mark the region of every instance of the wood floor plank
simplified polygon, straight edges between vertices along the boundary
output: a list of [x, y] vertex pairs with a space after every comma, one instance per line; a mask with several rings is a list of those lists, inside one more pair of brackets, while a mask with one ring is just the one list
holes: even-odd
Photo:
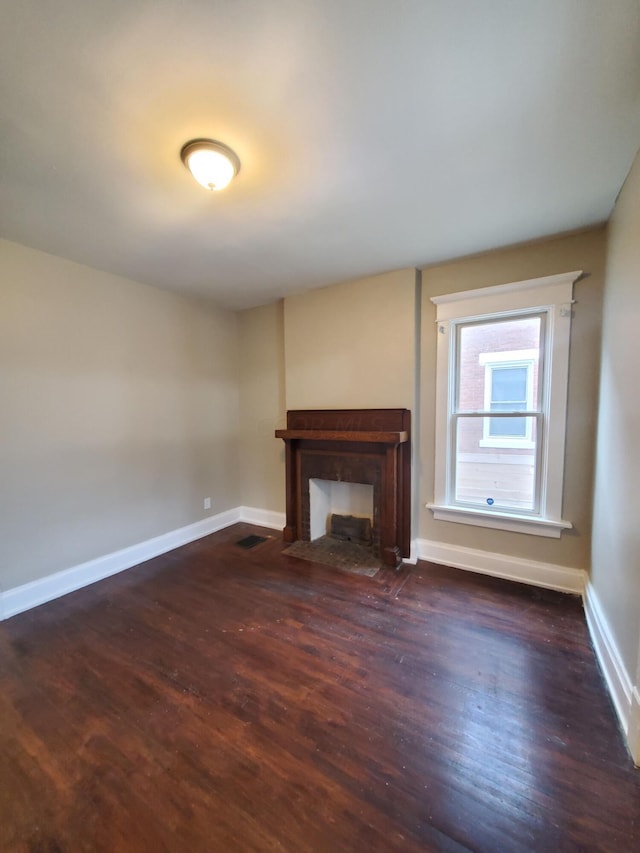
[[632, 851], [640, 848], [640, 778], [627, 755], [590, 644], [579, 599], [425, 563], [366, 579], [286, 556], [276, 535], [248, 552], [234, 544], [245, 535], [266, 532], [242, 523], [0, 624], [0, 850], [5, 851], [349, 851]]

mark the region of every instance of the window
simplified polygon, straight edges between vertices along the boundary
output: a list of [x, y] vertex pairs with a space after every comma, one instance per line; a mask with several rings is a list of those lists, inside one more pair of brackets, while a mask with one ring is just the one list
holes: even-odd
[[570, 327], [573, 284], [581, 272], [573, 273], [432, 298], [437, 307], [436, 474], [434, 503], [428, 505], [437, 519], [557, 537], [571, 525], [561, 515]]

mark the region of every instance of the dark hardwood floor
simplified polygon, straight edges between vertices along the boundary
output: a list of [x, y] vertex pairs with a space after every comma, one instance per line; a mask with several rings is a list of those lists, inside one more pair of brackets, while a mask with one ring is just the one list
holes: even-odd
[[626, 752], [588, 640], [581, 604], [576, 598], [426, 564], [368, 579], [283, 556], [279, 536], [245, 552], [235, 541], [261, 528], [237, 525], [129, 571], [0, 624], [0, 850], [5, 851], [225, 851], [635, 851], [640, 849], [640, 777]]

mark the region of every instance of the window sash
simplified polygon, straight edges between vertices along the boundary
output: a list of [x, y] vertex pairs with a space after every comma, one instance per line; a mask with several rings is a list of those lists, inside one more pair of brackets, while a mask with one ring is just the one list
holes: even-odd
[[[462, 333], [464, 329], [476, 326], [493, 325], [498, 326], [502, 323], [508, 323], [515, 320], [539, 319], [540, 324], [537, 350], [519, 350], [524, 354], [518, 358], [516, 351], [507, 353], [499, 351], [480, 356], [486, 371], [504, 367], [526, 367], [528, 371], [527, 382], [527, 390], [528, 408], [540, 409], [546, 407], [545, 390], [547, 383], [547, 359], [549, 315], [551, 308], [544, 310], [537, 309], [507, 311], [475, 318], [457, 318], [449, 321], [453, 347], [450, 353], [451, 362], [449, 366], [450, 377], [453, 381], [449, 403], [449, 411], [456, 412], [466, 411], [460, 406], [460, 372], [462, 341]], [[537, 360], [538, 378], [536, 400], [533, 394], [533, 370]], [[485, 397], [484, 403], [486, 408], [490, 401]], [[507, 356], [507, 360], [503, 361], [503, 356]]]
[[[519, 509], [518, 514], [535, 517], [541, 514], [543, 499], [543, 471], [544, 431], [545, 413], [540, 410], [518, 410], [510, 412], [495, 413], [490, 410], [482, 410], [473, 412], [454, 412], [450, 414], [449, 444], [451, 451], [448, 456], [448, 470], [447, 483], [448, 503], [452, 506], [478, 508], [478, 504], [456, 499], [457, 487], [456, 477], [457, 473], [457, 456], [456, 452], [458, 425], [459, 420], [483, 418], [518, 418], [527, 417], [535, 420], [535, 433], [536, 439], [530, 449], [534, 450], [534, 486], [533, 507], [529, 509]], [[501, 514], [505, 512], [505, 507], [502, 503], [496, 506], [482, 507], [483, 511], [492, 514]]]
[[[449, 449], [446, 462], [446, 502], [452, 506], [470, 506], [456, 499], [456, 481], [457, 459], [455, 454], [458, 416], [484, 418], [482, 446], [506, 449], [526, 448], [535, 451], [535, 475], [533, 509], [521, 510], [522, 515], [540, 516], [544, 507], [545, 495], [543, 491], [543, 460], [545, 455], [543, 421], [548, 413], [545, 408], [548, 402], [546, 369], [549, 361], [546, 356], [548, 319], [548, 310], [535, 309], [508, 311], [475, 318], [461, 318], [450, 321], [451, 345], [449, 371], [451, 383], [448, 407], [449, 427]], [[464, 330], [470, 327], [494, 325], [498, 328], [501, 324], [523, 319], [539, 319], [538, 345], [535, 354], [529, 349], [521, 350], [527, 354], [521, 358], [510, 356], [507, 361], [502, 361], [503, 352], [489, 353], [484, 361], [485, 373], [484, 408], [470, 411], [460, 407], [462, 375], [460, 367], [462, 363], [462, 338]], [[492, 389], [487, 387], [486, 378], [487, 370], [491, 376], [493, 369], [507, 366], [525, 367], [527, 371], [527, 402], [524, 408], [517, 407], [501, 412], [491, 408]], [[491, 419], [535, 417], [535, 444], [532, 439], [532, 422], [528, 419], [525, 435], [500, 436], [490, 434]], [[538, 378], [535, 400], [533, 390], [533, 372], [535, 360], [538, 362]], [[487, 511], [497, 514], [505, 511], [501, 505]]]

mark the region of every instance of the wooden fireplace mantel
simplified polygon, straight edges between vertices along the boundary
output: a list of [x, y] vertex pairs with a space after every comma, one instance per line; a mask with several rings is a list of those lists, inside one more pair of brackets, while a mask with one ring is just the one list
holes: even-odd
[[409, 434], [406, 430], [381, 432], [375, 431], [349, 431], [310, 429], [280, 429], [275, 431], [275, 436], [285, 440], [302, 439], [316, 441], [340, 441], [365, 442], [391, 444], [399, 444], [408, 441]]
[[364, 410], [291, 410], [287, 412], [287, 428], [275, 430], [275, 436], [285, 441], [286, 483], [286, 525], [283, 531], [284, 541], [310, 540], [310, 509], [309, 482], [310, 478], [369, 484], [374, 488], [374, 544], [384, 564], [396, 568], [410, 553], [411, 490], [411, 461], [410, 457], [411, 413], [406, 409], [368, 409]]

